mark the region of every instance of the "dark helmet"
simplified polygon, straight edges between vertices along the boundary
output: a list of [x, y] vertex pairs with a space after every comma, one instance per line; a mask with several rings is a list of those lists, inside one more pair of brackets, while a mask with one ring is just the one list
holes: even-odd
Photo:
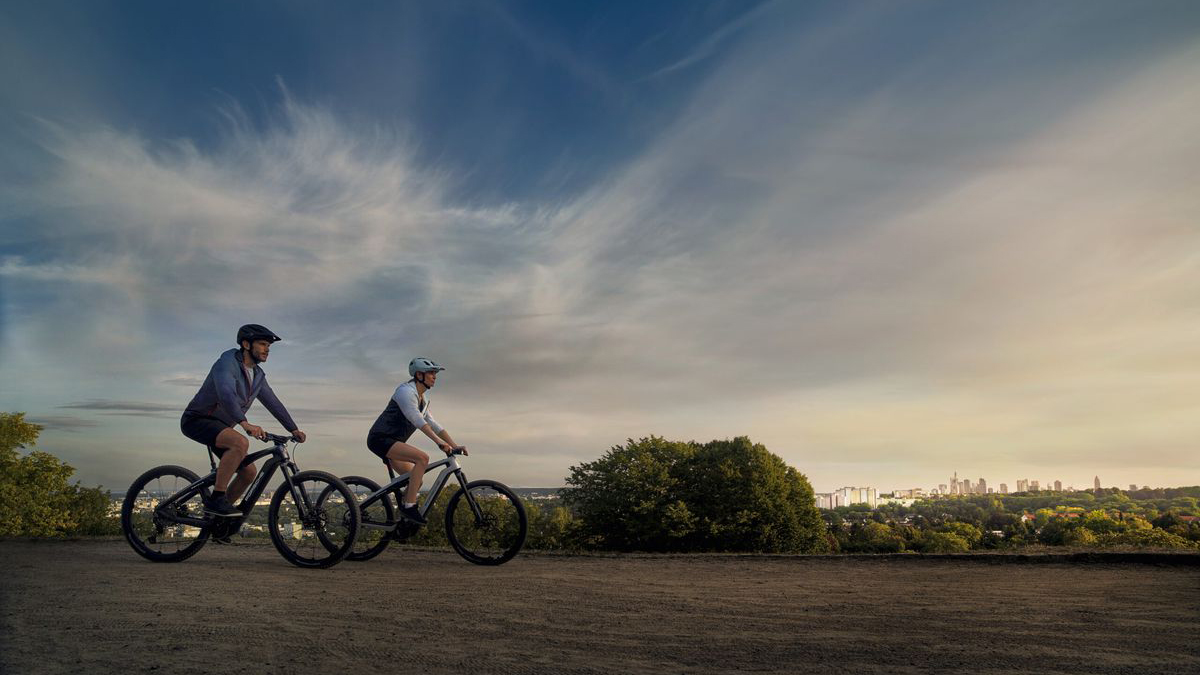
[[265, 327], [258, 324], [247, 324], [239, 328], [237, 335], [237, 343], [240, 348], [243, 341], [247, 341], [252, 342], [256, 340], [266, 340], [272, 343], [282, 340], [281, 338]]

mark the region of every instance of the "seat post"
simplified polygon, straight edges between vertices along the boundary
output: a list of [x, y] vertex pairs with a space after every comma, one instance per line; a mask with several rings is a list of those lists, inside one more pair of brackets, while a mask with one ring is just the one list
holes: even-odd
[[217, 464], [214, 452], [213, 451], [212, 446], [206, 446], [207, 451], [210, 458], [210, 463], [213, 471], [216, 471], [217, 467]]

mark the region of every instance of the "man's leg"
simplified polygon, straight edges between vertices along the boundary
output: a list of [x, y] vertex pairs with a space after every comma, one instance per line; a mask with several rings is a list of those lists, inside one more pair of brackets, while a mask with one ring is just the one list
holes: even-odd
[[230, 483], [226, 493], [227, 498], [231, 503], [235, 503], [249, 486], [253, 480], [257, 473], [257, 469], [253, 464], [249, 464], [238, 471], [236, 476]]
[[214, 444], [215, 446], [224, 450], [219, 461], [214, 485], [214, 489], [218, 491], [226, 491], [233, 476], [237, 471], [238, 466], [248, 453], [249, 443], [247, 438], [232, 428], [227, 428], [218, 435]]

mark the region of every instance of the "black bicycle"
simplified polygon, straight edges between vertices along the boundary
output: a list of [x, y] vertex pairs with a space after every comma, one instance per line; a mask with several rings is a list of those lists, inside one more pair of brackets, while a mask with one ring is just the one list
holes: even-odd
[[[456, 458], [464, 453], [456, 449], [444, 459], [428, 464], [426, 471], [444, 467], [432, 484], [420, 509], [421, 515], [426, 518], [452, 475], [461, 486], [447, 502], [445, 517], [446, 534], [451, 546], [465, 559], [478, 565], [500, 565], [513, 558], [524, 544], [527, 533], [527, 518], [522, 502], [507, 486], [492, 480], [468, 481]], [[366, 561], [380, 554], [393, 541], [404, 541], [417, 532], [419, 526], [395, 515], [408, 484], [410, 473], [397, 476], [388, 464], [391, 481], [382, 488], [372, 480], [359, 476], [346, 476], [341, 479], [355, 494], [361, 514], [361, 533], [346, 558], [353, 561]]]
[[269, 504], [267, 526], [272, 542], [285, 559], [299, 567], [322, 568], [334, 565], [351, 552], [359, 527], [359, 513], [353, 492], [337, 476], [321, 471], [301, 471], [288, 453], [287, 444], [295, 438], [267, 433], [266, 437], [274, 446], [247, 455], [238, 468], [269, 456], [237, 507], [242, 516], [214, 516], [203, 512], [216, 476], [216, 460], [209, 452], [213, 471], [201, 478], [187, 468], [171, 465], [155, 467], [136, 479], [125, 496], [121, 512], [122, 529], [129, 544], [142, 557], [155, 562], [181, 562], [198, 552], [210, 537], [227, 537], [237, 533], [244, 524], [277, 469], [281, 471], [283, 480]]

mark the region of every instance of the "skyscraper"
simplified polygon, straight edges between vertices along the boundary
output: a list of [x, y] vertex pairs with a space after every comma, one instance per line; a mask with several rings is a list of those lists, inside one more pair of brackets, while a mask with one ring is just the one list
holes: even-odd
[[1094, 477], [1094, 489], [1096, 490], [1100, 490], [1101, 488], [1100, 480], [1098, 476], [1098, 475]]
[[978, 481], [977, 486], [977, 492], [980, 494], [988, 494], [987, 484], [985, 479], [981, 477]]
[[1016, 488], [1017, 492], [1024, 492], [1028, 491], [1028, 479], [1018, 479], [1017, 481]]
[[1062, 489], [1062, 485], [1061, 481], [1055, 479], [1054, 484], [1054, 490], [1057, 491], [1061, 491]]
[[1038, 480], [1031, 480], [1029, 483], [1029, 489], [1032, 491], [1040, 491], [1040, 484]]
[[1002, 494], [1007, 494], [1008, 492], [1007, 484], [1003, 483], [1000, 483], [999, 488], [999, 492]]

